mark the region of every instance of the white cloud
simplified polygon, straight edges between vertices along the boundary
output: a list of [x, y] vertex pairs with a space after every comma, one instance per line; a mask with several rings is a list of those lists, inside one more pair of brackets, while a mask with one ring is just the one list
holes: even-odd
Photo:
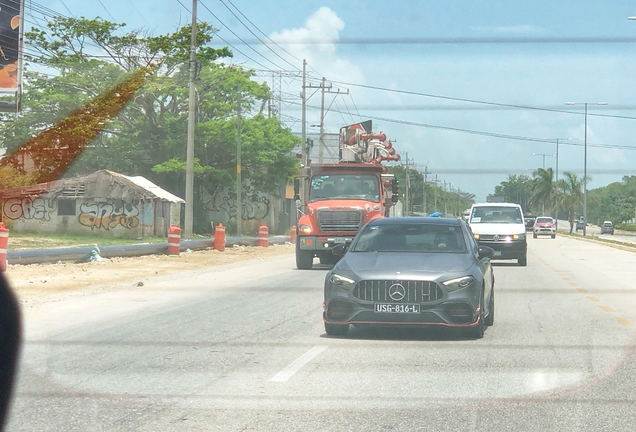
[[345, 26], [344, 21], [331, 9], [327, 7], [321, 7], [306, 19], [304, 27], [281, 30], [270, 35], [271, 39], [284, 46], [287, 51], [299, 59], [306, 59], [310, 67], [333, 80], [352, 81], [361, 84], [364, 80], [362, 69], [339, 55], [336, 49], [336, 43], [339, 39], [339, 35]]
[[[315, 86], [319, 85], [320, 74], [324, 76], [329, 80], [358, 83], [364, 83], [364, 75], [361, 68], [338, 53], [336, 43], [339, 39], [340, 33], [345, 27], [344, 21], [331, 9], [327, 7], [321, 7], [308, 17], [303, 27], [298, 28], [286, 29], [270, 34], [270, 38], [285, 48], [285, 50], [298, 59], [305, 59], [308, 65], [307, 72], [310, 77], [307, 82]], [[325, 116], [325, 122], [328, 131], [337, 131], [342, 124], [349, 121], [339, 114], [332, 113]], [[307, 120], [309, 124], [320, 124], [319, 111], [310, 107], [307, 112]], [[307, 93], [309, 99], [308, 106], [320, 106], [320, 97], [319, 93], [313, 96], [310, 88]], [[284, 91], [298, 94], [299, 82], [294, 80]], [[349, 96], [343, 96], [325, 95], [326, 106], [330, 106], [331, 98], [349, 98]], [[334, 91], [342, 85], [333, 84]], [[299, 61], [290, 57], [289, 61], [293, 63]], [[336, 110], [340, 103], [336, 103], [332, 108]], [[303, 66], [299, 63], [298, 68]]]

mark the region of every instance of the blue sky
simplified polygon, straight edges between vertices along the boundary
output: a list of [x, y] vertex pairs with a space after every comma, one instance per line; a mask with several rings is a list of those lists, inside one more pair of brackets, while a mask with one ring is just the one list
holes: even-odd
[[[636, 1], [484, 1], [466, 0], [444, 1], [302, 1], [202, 0], [198, 5], [199, 18], [220, 28], [219, 35], [247, 55], [236, 53], [232, 62], [260, 69], [298, 71], [302, 66], [298, 59], [308, 59], [311, 77], [449, 97], [562, 110], [571, 113], [506, 108], [334, 84], [334, 88], [348, 88], [351, 96], [326, 97], [326, 104], [332, 107], [325, 120], [328, 132], [336, 132], [343, 124], [375, 117], [443, 127], [530, 138], [573, 138], [559, 148], [559, 169], [582, 173], [584, 157], [584, 119], [582, 106], [565, 106], [563, 102], [608, 102], [607, 106], [589, 106], [589, 114], [636, 117], [636, 43], [419, 43], [399, 44], [337, 43], [345, 40], [416, 38], [441, 40], [451, 38], [540, 38], [547, 41], [557, 38], [636, 38], [636, 22], [626, 18], [636, 14]], [[532, 170], [542, 166], [543, 157], [532, 153], [555, 154], [555, 142], [536, 142], [464, 133], [445, 129], [402, 124], [384, 120], [374, 120], [374, 129], [385, 131], [403, 157], [407, 154], [422, 170], [425, 165], [437, 177], [483, 200], [507, 176], [502, 170], [531, 175]], [[620, 180], [624, 174], [636, 174], [636, 120], [588, 115], [588, 171], [592, 179], [590, 189]], [[126, 23], [129, 29], [145, 28], [155, 35], [171, 31], [190, 21], [190, 15], [177, 0], [148, 1], [144, 0], [55, 0], [46, 6], [63, 15], [100, 17]], [[270, 45], [291, 66], [257, 41], [247, 48], [230, 30], [249, 42], [256, 40], [225, 5], [236, 8], [284, 49]], [[282, 108], [290, 127], [299, 132], [300, 108], [292, 103]], [[284, 79], [283, 90], [293, 99], [300, 91], [300, 80]], [[319, 122], [318, 110], [308, 109], [309, 125]], [[546, 168], [555, 165], [555, 157], [545, 156]], [[321, 39], [323, 44], [304, 43], [309, 38]], [[634, 147], [630, 149], [595, 147], [591, 145]], [[308, 104], [319, 105], [319, 96], [314, 96]], [[189, 9], [193, 0], [180, 0]], [[245, 25], [249, 22], [235, 10]]]

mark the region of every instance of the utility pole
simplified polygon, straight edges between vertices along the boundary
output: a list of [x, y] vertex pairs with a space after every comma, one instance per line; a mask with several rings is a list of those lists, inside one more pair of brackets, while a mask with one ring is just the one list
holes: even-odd
[[303, 59], [302, 78], [302, 87], [301, 96], [302, 104], [301, 127], [301, 200], [305, 200], [306, 180], [306, 169], [307, 160], [306, 137], [306, 65], [306, 61], [307, 60]]
[[405, 205], [404, 216], [408, 216], [409, 202], [409, 191], [410, 181], [409, 168], [409, 164], [408, 151], [406, 154], [406, 166], [405, 171], [406, 179], [405, 184], [406, 182], [405, 195]]
[[321, 84], [321, 106], [320, 125], [319, 148], [319, 163], [323, 164], [324, 146], [324, 115], [325, 117], [324, 110], [325, 88], [325, 83], [326, 79], [323, 76]]
[[241, 169], [241, 98], [241, 90], [239, 86], [237, 101], [237, 148], [236, 171], [237, 175], [236, 184], [236, 207], [237, 235], [242, 236], [242, 192]]
[[[324, 143], [324, 128], [325, 108], [324, 103], [325, 93], [342, 94], [349, 94], [349, 89], [345, 92], [338, 89], [336, 91], [332, 91], [332, 84], [326, 85], [326, 77], [323, 77], [320, 85], [314, 85], [310, 84], [304, 86], [304, 88], [321, 89], [321, 101], [320, 124], [318, 125], [320, 128], [319, 149], [318, 160], [319, 158], [319, 163], [323, 163], [324, 151], [326, 147]], [[327, 112], [329, 109], [327, 107]]]
[[423, 187], [423, 216], [426, 216], [427, 214], [426, 208], [427, 204], [427, 192], [426, 194], [427, 177], [428, 173], [427, 166], [425, 166], [424, 176]]
[[191, 35], [189, 69], [190, 67], [189, 82], [189, 97], [188, 116], [187, 137], [186, 160], [185, 210], [185, 218], [184, 235], [185, 239], [192, 239], [193, 227], [193, 190], [194, 168], [194, 143], [195, 121], [195, 107], [196, 93], [195, 84], [197, 64], [196, 59], [196, 44], [197, 22], [196, 12], [197, 0], [192, 0], [192, 12]]
[[435, 177], [434, 183], [435, 181], [434, 198], [434, 211], [437, 211], [437, 194], [438, 186], [437, 186], [439, 181], [438, 178], [437, 174]]

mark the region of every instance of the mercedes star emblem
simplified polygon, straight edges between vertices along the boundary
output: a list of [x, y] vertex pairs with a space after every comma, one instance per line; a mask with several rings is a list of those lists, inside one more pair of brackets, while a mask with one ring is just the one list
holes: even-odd
[[398, 283], [394, 283], [396, 284], [391, 285], [388, 292], [391, 299], [395, 301], [399, 301], [403, 300], [406, 295], [406, 291], [404, 286]]

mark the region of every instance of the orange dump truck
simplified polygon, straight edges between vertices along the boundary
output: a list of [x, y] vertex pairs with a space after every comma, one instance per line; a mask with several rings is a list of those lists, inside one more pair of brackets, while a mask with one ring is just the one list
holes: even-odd
[[299, 269], [311, 269], [314, 257], [318, 257], [322, 264], [334, 264], [338, 258], [332, 254], [331, 250], [335, 245], [351, 241], [361, 227], [372, 219], [389, 216], [390, 209], [398, 200], [398, 186], [393, 174], [389, 174], [382, 161], [396, 161], [400, 158], [384, 134], [370, 132], [371, 121], [343, 127], [340, 132], [340, 163], [324, 164], [311, 164], [309, 161], [303, 169], [303, 176], [295, 182], [295, 193], [299, 214], [296, 244], [296, 264]]

